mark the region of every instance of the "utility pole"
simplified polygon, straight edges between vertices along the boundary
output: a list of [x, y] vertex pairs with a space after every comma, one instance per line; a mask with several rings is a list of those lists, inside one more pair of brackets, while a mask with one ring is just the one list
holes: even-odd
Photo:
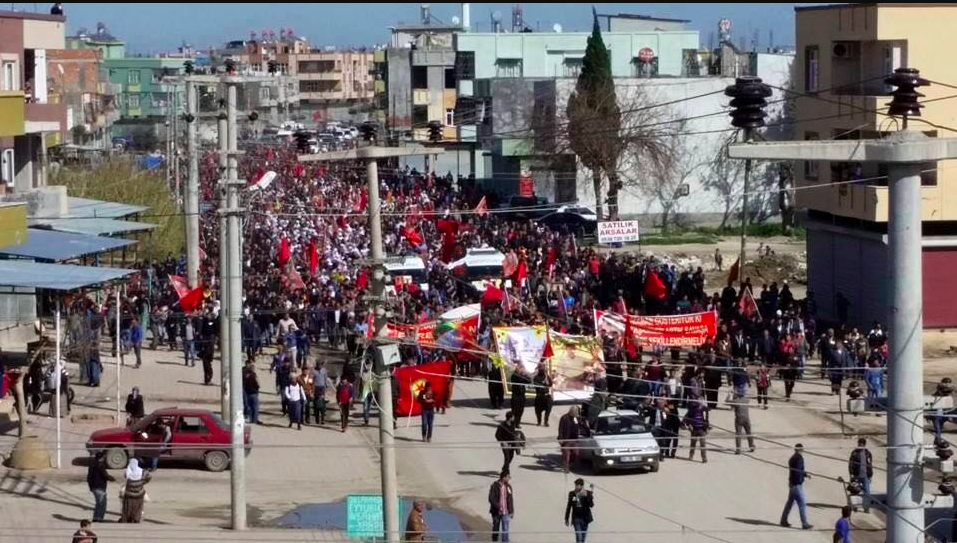
[[[374, 342], [385, 324], [385, 303], [384, 264], [386, 259], [382, 244], [382, 232], [377, 159], [384, 158], [443, 154], [444, 150], [421, 147], [393, 148], [370, 146], [356, 149], [324, 153], [317, 155], [304, 155], [299, 157], [299, 162], [351, 160], [363, 160], [366, 164], [370, 234], [370, 254], [373, 264], [372, 295], [375, 319]], [[395, 455], [394, 416], [390, 371], [387, 366], [379, 369], [377, 376], [378, 386], [380, 458], [381, 481], [385, 539], [386, 543], [399, 543], [402, 538], [399, 517], [399, 503]], [[366, 138], [375, 140], [374, 133], [367, 132]]]
[[[889, 290], [890, 357], [887, 402], [888, 420], [886, 496], [875, 501], [886, 503], [886, 540], [896, 543], [919, 543], [924, 541], [923, 420], [922, 302], [923, 298], [922, 268], [921, 165], [957, 157], [957, 138], [931, 138], [918, 131], [902, 130], [880, 140], [783, 142], [734, 144], [729, 147], [729, 157], [738, 159], [882, 163], [888, 166], [889, 204], [887, 229], [889, 259], [886, 273]], [[884, 82], [897, 87], [887, 115], [905, 119], [909, 116], [920, 116], [919, 93], [914, 89], [928, 84], [915, 68], [902, 68]]]
[[185, 196], [186, 218], [187, 264], [187, 277], [190, 288], [197, 288], [199, 284], [199, 266], [200, 262], [199, 239], [199, 169], [197, 133], [198, 98], [196, 84], [188, 79], [185, 84], [186, 88], [187, 110], [187, 142], [189, 155], [187, 188]]
[[[730, 105], [733, 109], [731, 113], [732, 125], [743, 130], [742, 135], [743, 143], [749, 143], [753, 141], [754, 128], [764, 127], [766, 114], [763, 110], [767, 104], [765, 98], [771, 96], [771, 90], [759, 77], [737, 77], [735, 84], [727, 87], [724, 94], [732, 98]], [[748, 216], [748, 194], [752, 169], [752, 160], [748, 159], [745, 164], [742, 201], [740, 247], [738, 262], [738, 280], [740, 285], [744, 285], [744, 268], [746, 256], [746, 251]]]
[[221, 111], [218, 117], [218, 133], [220, 180], [219, 184], [220, 206], [220, 237], [219, 241], [220, 287], [220, 310], [219, 317], [220, 343], [221, 415], [226, 423], [230, 424], [230, 391], [228, 382], [230, 353], [230, 331], [227, 319], [227, 313], [229, 302], [230, 271], [227, 257], [229, 250], [227, 233], [228, 229], [228, 222], [227, 215], [224, 210], [228, 209], [227, 198], [227, 189], [228, 177], [227, 173], [228, 157], [228, 125], [226, 111]]
[[240, 232], [241, 211], [239, 198], [238, 159], [237, 93], [236, 84], [227, 77], [228, 171], [226, 183], [227, 194], [228, 248], [229, 289], [228, 304], [225, 315], [228, 321], [229, 336], [228, 377], [230, 411], [231, 443], [230, 465], [231, 479], [231, 513], [233, 530], [246, 530], [244, 414], [241, 394], [242, 386], [242, 352], [240, 322], [242, 311], [242, 252]]

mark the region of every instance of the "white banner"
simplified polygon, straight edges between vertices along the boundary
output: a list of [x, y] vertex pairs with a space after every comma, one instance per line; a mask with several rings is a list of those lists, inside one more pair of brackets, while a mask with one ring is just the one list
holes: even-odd
[[635, 242], [639, 240], [639, 228], [638, 221], [633, 220], [629, 221], [606, 221], [598, 223], [598, 242], [602, 244], [629, 242]]

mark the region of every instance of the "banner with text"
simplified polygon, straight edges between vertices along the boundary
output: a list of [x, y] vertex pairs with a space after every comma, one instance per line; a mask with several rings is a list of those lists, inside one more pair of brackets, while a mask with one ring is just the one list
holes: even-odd
[[643, 347], [696, 347], [715, 337], [717, 325], [716, 314], [712, 311], [690, 314], [662, 316], [626, 315], [595, 310], [596, 331], [617, 332], [623, 335], [627, 333], [635, 345]]
[[635, 242], [639, 240], [639, 226], [638, 221], [632, 220], [630, 221], [607, 221], [599, 222], [597, 231], [599, 244], [605, 244], [631, 242]]

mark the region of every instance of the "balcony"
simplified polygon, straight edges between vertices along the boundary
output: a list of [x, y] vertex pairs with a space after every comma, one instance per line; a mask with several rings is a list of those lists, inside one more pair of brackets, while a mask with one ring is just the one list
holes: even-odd
[[58, 103], [26, 103], [24, 107], [25, 121], [25, 130], [27, 133], [50, 132], [57, 132], [61, 130], [65, 121], [66, 113], [66, 105]]
[[0, 137], [6, 137], [23, 135], [25, 132], [25, 104], [24, 93], [21, 91], [0, 91]]

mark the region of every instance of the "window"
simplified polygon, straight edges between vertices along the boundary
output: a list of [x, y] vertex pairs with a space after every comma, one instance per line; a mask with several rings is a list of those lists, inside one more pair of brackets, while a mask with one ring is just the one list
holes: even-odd
[[140, 84], [140, 74], [139, 70], [128, 70], [128, 84], [135, 85]]
[[5, 149], [0, 152], [0, 180], [8, 186], [13, 186], [15, 177], [14, 158], [14, 149]]
[[448, 126], [454, 126], [454, 109], [446, 109], [445, 112], [445, 125]]
[[819, 88], [819, 71], [820, 70], [819, 61], [820, 55], [818, 46], [809, 46], [805, 48], [805, 92], [817, 92]]
[[130, 94], [127, 98], [127, 104], [129, 109], [138, 109], [141, 107], [140, 102], [140, 94]]
[[12, 61], [2, 61], [2, 74], [0, 74], [0, 90], [7, 91], [12, 91], [19, 90], [19, 84], [17, 76], [16, 62]]
[[178, 429], [178, 433], [198, 434], [209, 433], [209, 432], [205, 424], [201, 418], [193, 416], [181, 416]]
[[413, 126], [418, 127], [424, 127], [429, 123], [428, 114], [428, 105], [413, 105], [412, 112], [412, 122]]
[[471, 80], [475, 78], [475, 53], [470, 51], [462, 51], [460, 52], [456, 52], [455, 65], [455, 71], [458, 79]]
[[[815, 161], [804, 161], [804, 176], [806, 180], [815, 181], [819, 179], [819, 164]], [[812, 141], [820, 139], [818, 133], [814, 132], [805, 132], [805, 140]]]
[[580, 75], [583, 65], [583, 58], [565, 58], [563, 64], [563, 73], [564, 77], [577, 77]]
[[456, 73], [454, 69], [450, 68], [444, 70], [444, 89], [456, 89], [457, 87]]
[[513, 77], [522, 77], [523, 68], [521, 59], [500, 59], [496, 61], [496, 77], [506, 78]]
[[158, 84], [162, 83], [163, 78], [165, 74], [163, 70], [156, 69], [151, 71], [151, 82], [154, 84]]
[[413, 66], [411, 72], [411, 83], [413, 89], [425, 89], [429, 87], [428, 80], [428, 66]]

